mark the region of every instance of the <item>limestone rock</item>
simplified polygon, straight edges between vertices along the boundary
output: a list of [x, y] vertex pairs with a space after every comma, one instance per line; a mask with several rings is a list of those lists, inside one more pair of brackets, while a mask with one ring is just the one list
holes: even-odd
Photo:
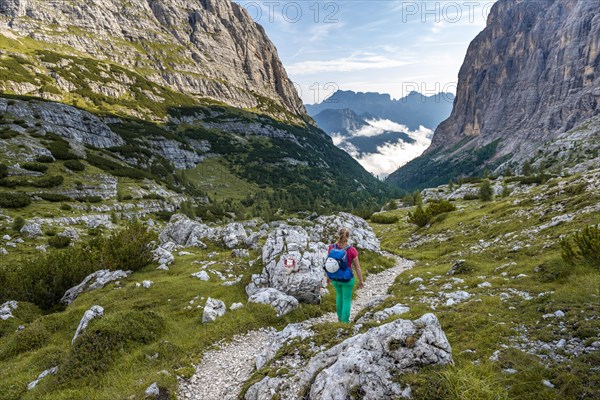
[[142, 283], [142, 287], [147, 289], [151, 287], [154, 283], [153, 281], [149, 280], [144, 280]]
[[202, 322], [206, 323], [209, 322], [214, 322], [218, 318], [222, 317], [226, 312], [227, 308], [224, 302], [220, 300], [211, 298], [209, 297], [204, 308], [202, 319]]
[[72, 340], [72, 344], [76, 342], [77, 337], [86, 329], [90, 321], [95, 318], [99, 318], [104, 315], [104, 311], [103, 307], [97, 305], [93, 305], [89, 310], [87, 310], [84, 314], [77, 328]]
[[47, 376], [56, 374], [58, 370], [57, 366], [45, 370], [39, 374], [37, 378], [33, 381], [28, 384], [27, 389], [27, 390], [31, 390], [35, 388], [40, 381]]
[[250, 256], [249, 251], [245, 249], [234, 249], [232, 252], [232, 257], [237, 258], [246, 258]]
[[281, 331], [277, 333], [269, 343], [267, 347], [263, 349], [261, 353], [256, 356], [256, 369], [259, 370], [270, 361], [272, 360], [282, 346], [293, 339], [297, 338], [302, 340], [314, 336], [314, 332], [310, 329], [310, 325], [306, 323], [298, 323], [294, 324], [290, 324]]
[[266, 304], [272, 306], [277, 312], [277, 316], [283, 316], [297, 308], [299, 304], [297, 299], [278, 290], [273, 288], [268, 288], [264, 289], [261, 289], [249, 297], [248, 302]]
[[173, 254], [168, 250], [162, 247], [159, 247], [153, 251], [154, 256], [154, 260], [158, 262], [160, 265], [164, 265], [167, 266], [172, 264], [175, 260]]
[[392, 316], [396, 315], [400, 315], [406, 313], [410, 311], [409, 307], [402, 304], [396, 304], [395, 306], [391, 307], [375, 312], [368, 312], [356, 322], [359, 324], [362, 324], [366, 322], [373, 321], [382, 321], [386, 320]]
[[20, 232], [27, 237], [32, 238], [43, 236], [43, 233], [40, 224], [33, 222], [29, 222], [21, 228]]
[[0, 320], [6, 320], [14, 317], [12, 313], [13, 310], [17, 309], [18, 305], [18, 301], [7, 301], [0, 306]]
[[310, 231], [312, 240], [317, 241], [321, 241], [329, 244], [337, 241], [337, 234], [340, 228], [345, 227], [350, 230], [350, 237], [349, 244], [360, 249], [368, 250], [376, 252], [380, 252], [380, 244], [379, 240], [367, 222], [363, 219], [350, 213], [341, 212], [335, 215], [319, 217], [314, 221], [315, 225]]
[[72, 303], [78, 296], [85, 292], [102, 288], [103, 287], [110, 282], [115, 281], [129, 277], [133, 271], [125, 271], [119, 270], [115, 271], [103, 270], [99, 270], [89, 275], [79, 284], [67, 290], [61, 299], [61, 303], [68, 305]]
[[201, 280], [204, 281], [209, 281], [210, 279], [210, 277], [206, 271], [202, 271], [192, 274], [191, 275], [191, 276]]
[[360, 386], [365, 400], [375, 400], [406, 395], [405, 388], [392, 381], [392, 373], [406, 371], [423, 366], [435, 364], [442, 365], [452, 363], [452, 354], [451, 347], [436, 317], [432, 314], [427, 314], [415, 321], [398, 320], [372, 329], [363, 334], [355, 336], [330, 349], [318, 354], [311, 359], [301, 375], [301, 386], [309, 388], [310, 398], [321, 399], [343, 399], [349, 397], [349, 392], [353, 387]]
[[156, 382], [153, 382], [145, 391], [145, 396], [148, 397], [158, 396], [160, 392], [158, 385]]

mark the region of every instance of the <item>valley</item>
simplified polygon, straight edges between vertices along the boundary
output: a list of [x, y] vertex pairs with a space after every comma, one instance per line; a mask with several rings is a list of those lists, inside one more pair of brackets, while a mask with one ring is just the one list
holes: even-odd
[[[90, 0], [86, 1], [6, 0], [0, 4], [0, 399], [364, 400], [428, 399], [427, 400], [600, 399], [600, 4], [583, 0], [496, 0], [481, 33], [470, 43], [460, 70], [457, 92], [428, 96], [414, 91], [395, 99], [378, 91], [339, 90], [320, 103], [305, 105], [267, 33], [298, 43], [286, 17], [260, 26], [248, 7], [229, 0]], [[301, 77], [323, 69], [354, 76], [357, 87], [371, 87], [371, 82], [358, 82], [363, 70], [384, 76], [425, 61], [413, 50], [445, 55], [440, 49], [458, 40], [447, 23], [418, 27], [389, 21], [402, 11], [388, 1], [371, 10], [379, 12], [379, 20], [352, 20], [366, 6], [360, 2], [343, 2], [337, 25], [309, 27], [300, 48], [285, 48], [286, 65]], [[338, 37], [350, 26], [374, 32], [393, 22], [400, 36], [420, 31], [424, 36], [403, 48], [391, 39], [373, 51], [398, 53], [395, 59], [358, 50], [345, 54]], [[332, 261], [343, 271], [351, 263], [355, 281], [336, 281], [324, 265], [331, 244], [339, 242], [339, 259]], [[350, 257], [355, 247], [365, 285]], [[434, 70], [422, 64], [423, 76]]]

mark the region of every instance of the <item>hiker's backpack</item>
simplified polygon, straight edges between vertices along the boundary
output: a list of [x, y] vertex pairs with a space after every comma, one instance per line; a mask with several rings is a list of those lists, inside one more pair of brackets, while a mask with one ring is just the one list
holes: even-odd
[[330, 280], [341, 282], [349, 282], [353, 277], [352, 270], [348, 264], [347, 250], [351, 247], [341, 248], [336, 244], [334, 244], [329, 253], [324, 266], [325, 271]]

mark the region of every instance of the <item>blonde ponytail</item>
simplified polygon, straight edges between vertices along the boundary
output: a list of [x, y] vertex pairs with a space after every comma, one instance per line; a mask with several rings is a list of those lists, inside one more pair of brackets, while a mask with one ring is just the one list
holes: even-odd
[[348, 228], [344, 227], [342, 227], [338, 232], [337, 244], [341, 247], [344, 247], [348, 245], [349, 235], [350, 237], [350, 232]]

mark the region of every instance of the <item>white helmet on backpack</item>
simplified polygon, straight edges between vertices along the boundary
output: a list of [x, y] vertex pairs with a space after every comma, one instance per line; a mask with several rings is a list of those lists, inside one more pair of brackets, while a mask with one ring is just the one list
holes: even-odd
[[333, 273], [337, 272], [340, 268], [339, 261], [331, 257], [326, 258], [325, 266], [326, 272]]

